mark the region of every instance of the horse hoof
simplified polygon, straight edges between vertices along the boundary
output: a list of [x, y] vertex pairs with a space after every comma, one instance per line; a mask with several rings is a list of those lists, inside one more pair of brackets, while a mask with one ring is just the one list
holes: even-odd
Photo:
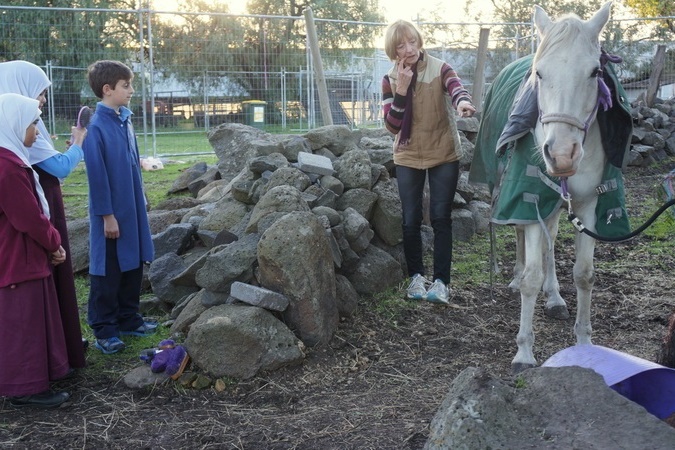
[[550, 308], [545, 308], [545, 314], [547, 317], [559, 320], [567, 320], [570, 316], [569, 312], [566, 306], [557, 305]]
[[515, 375], [520, 373], [527, 369], [533, 368], [536, 367], [536, 364], [528, 363], [512, 363], [512, 374]]

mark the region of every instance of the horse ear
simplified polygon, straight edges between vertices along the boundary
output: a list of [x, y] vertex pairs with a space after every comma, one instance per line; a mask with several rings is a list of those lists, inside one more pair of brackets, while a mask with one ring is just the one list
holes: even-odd
[[608, 1], [598, 10], [592, 18], [587, 21], [588, 24], [595, 33], [598, 36], [609, 19], [610, 11], [612, 5], [612, 1]]
[[534, 11], [534, 22], [540, 36], [544, 35], [546, 30], [552, 22], [547, 13], [538, 5], [534, 5], [535, 10]]

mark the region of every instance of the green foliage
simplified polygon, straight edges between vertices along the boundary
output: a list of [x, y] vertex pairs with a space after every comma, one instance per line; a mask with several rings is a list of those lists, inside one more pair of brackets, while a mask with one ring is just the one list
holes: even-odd
[[527, 384], [525, 380], [522, 376], [518, 376], [515, 381], [515, 387], [518, 389], [526, 388]]
[[[47, 6], [67, 9], [56, 14], [52, 11], [21, 9], [3, 11], [0, 29], [0, 60], [24, 59], [42, 66], [48, 62], [54, 66], [83, 68], [98, 59], [118, 59], [124, 61], [134, 60], [133, 49], [129, 48], [128, 43], [137, 41], [138, 31], [137, 20], [134, 14], [120, 12], [110, 13], [102, 11], [74, 11], [73, 2], [64, 0], [51, 0]], [[54, 96], [57, 104], [69, 104], [75, 108], [81, 104], [80, 94], [86, 85], [85, 77], [66, 76], [61, 73], [53, 79]], [[82, 0], [76, 5], [81, 8], [117, 8], [129, 10], [137, 9], [136, 0], [117, 0], [113, 1], [93, 0]], [[27, 2], [19, 0], [2, 1], [5, 6], [26, 6]]]
[[[494, 7], [495, 21], [512, 23], [504, 28], [499, 29], [498, 33], [508, 38], [515, 36], [527, 36], [532, 33], [532, 29], [531, 25], [534, 12], [534, 6], [538, 5], [542, 7], [553, 20], [567, 13], [574, 13], [584, 19], [590, 18], [605, 2], [601, 0], [592, 0], [588, 1], [578, 0], [553, 0], [549, 1], [529, 0], [513, 0], [505, 2], [503, 1], [491, 0]], [[513, 45], [511, 40], [508, 39], [503, 42], [507, 45]]]
[[378, 315], [382, 316], [392, 327], [396, 327], [399, 319], [405, 311], [416, 308], [418, 304], [416, 301], [408, 301], [405, 297], [405, 288], [410, 280], [406, 279], [400, 286], [384, 291], [373, 296], [371, 300], [373, 306]]
[[[285, 71], [293, 71], [305, 65], [307, 56], [304, 10], [311, 5], [316, 20], [322, 53], [327, 54], [334, 50], [348, 48], [372, 48], [377, 29], [365, 23], [384, 20], [375, 3], [370, 0], [354, 0], [311, 3], [292, 0], [250, 0], [248, 4], [248, 12], [259, 17], [241, 17], [226, 15], [226, 7], [214, 7], [201, 2], [184, 1], [180, 10], [193, 11], [198, 7], [201, 11], [213, 11], [210, 15], [184, 15], [181, 21], [164, 21], [154, 17], [153, 31], [155, 35], [156, 54], [164, 56], [156, 59], [154, 66], [170, 70], [196, 93], [201, 86], [218, 86], [225, 72], [232, 83], [230, 87], [231, 92], [238, 86], [247, 92], [251, 98], [273, 102], [281, 99], [273, 97], [280, 95], [282, 81], [273, 75]], [[320, 19], [335, 19], [355, 21], [348, 24], [329, 21], [320, 22]]]
[[675, 31], [675, 22], [672, 18], [675, 14], [675, 3], [671, 0], [625, 0], [624, 3], [629, 7], [634, 10], [637, 15], [644, 17], [671, 17], [671, 19], [664, 19], [662, 22], [662, 26], [668, 29], [671, 33]]

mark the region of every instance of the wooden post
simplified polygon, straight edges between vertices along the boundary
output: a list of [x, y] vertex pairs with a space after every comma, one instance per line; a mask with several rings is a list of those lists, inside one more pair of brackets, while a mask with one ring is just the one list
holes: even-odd
[[658, 89], [659, 89], [661, 76], [665, 62], [666, 45], [658, 45], [654, 59], [650, 76], [649, 83], [645, 98], [646, 104], [648, 107], [652, 107], [654, 103]]
[[309, 6], [304, 11], [308, 41], [310, 48], [315, 74], [316, 86], [318, 93], [322, 116], [323, 125], [333, 125], [332, 115], [328, 95], [326, 81], [324, 75], [320, 50], [312, 10]]
[[485, 83], [485, 65], [487, 58], [487, 52], [489, 32], [490, 32], [489, 28], [481, 28], [479, 36], [479, 44], [475, 70], [472, 97], [477, 112], [482, 111], [482, 99]]

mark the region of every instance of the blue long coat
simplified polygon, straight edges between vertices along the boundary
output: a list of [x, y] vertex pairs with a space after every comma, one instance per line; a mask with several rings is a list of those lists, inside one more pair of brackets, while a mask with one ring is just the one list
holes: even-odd
[[104, 234], [103, 215], [114, 214], [119, 225], [120, 236], [117, 240], [118, 259], [120, 270], [124, 272], [138, 268], [144, 262], [152, 261], [154, 252], [146, 209], [146, 202], [143, 187], [137, 143], [130, 117], [132, 113], [128, 108], [121, 107], [119, 116], [113, 109], [99, 103], [88, 127], [88, 133], [83, 145], [89, 188], [90, 244], [90, 260], [89, 273], [92, 275], [105, 276], [106, 240]]

